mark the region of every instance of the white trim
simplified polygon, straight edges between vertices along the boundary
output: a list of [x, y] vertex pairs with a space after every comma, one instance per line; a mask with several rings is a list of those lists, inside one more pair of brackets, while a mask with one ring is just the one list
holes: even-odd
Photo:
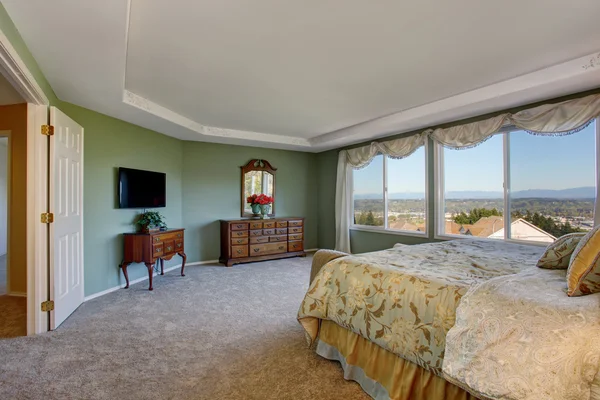
[[[84, 302], [97, 298], [125, 287], [127, 283], [123, 283], [118, 285], [100, 292], [84, 297]], [[218, 260], [209, 260], [205, 261], [186, 263], [186, 267], [196, 265], [210, 264], [214, 263], [218, 263]], [[130, 285], [142, 282], [149, 279], [147, 275], [146, 275], [137, 279], [130, 281]], [[166, 273], [176, 269], [181, 268], [181, 264], [178, 264], [164, 269], [165, 274]], [[155, 270], [152, 276], [154, 277], [159, 275]]]
[[487, 237], [483, 237], [464, 235], [457, 235], [448, 234], [444, 235], [436, 235], [434, 239], [439, 240], [443, 240], [445, 241], [458, 239], [460, 240], [469, 239], [481, 241], [490, 241], [508, 243], [527, 245], [533, 245], [541, 247], [546, 247], [550, 244], [548, 242], [532, 241], [525, 240], [505, 239], [496, 239]]
[[0, 29], [0, 71], [2, 74], [28, 103], [41, 104], [49, 105], [49, 101], [45, 94], [16, 51], [4, 33]]
[[427, 239], [428, 235], [424, 232], [413, 231], [399, 230], [386, 229], [382, 227], [371, 226], [355, 225], [351, 225], [350, 230], [369, 232], [375, 233], [388, 234], [402, 236], [409, 236], [422, 238]]
[[595, 119], [596, 131], [596, 198], [595, 205], [594, 222], [594, 226], [600, 225], [600, 117]]
[[27, 311], [27, 334], [31, 335], [48, 331], [48, 314], [41, 312], [39, 305], [48, 298], [47, 284], [48, 280], [47, 265], [48, 238], [46, 225], [40, 223], [40, 214], [47, 211], [47, 192], [48, 188], [47, 175], [48, 139], [41, 134], [41, 126], [48, 123], [48, 106], [28, 104], [27, 111], [28, 126], [27, 131], [27, 247], [27, 292], [33, 295], [28, 296]]
[[503, 175], [504, 179], [503, 186], [503, 204], [504, 210], [503, 214], [504, 216], [503, 220], [504, 224], [504, 240], [511, 239], [512, 226], [511, 203], [510, 194], [511, 190], [510, 167], [510, 132], [505, 132], [503, 135]]
[[12, 291], [14, 292], [8, 292], [9, 297], [10, 296], [17, 297], [27, 297], [27, 293], [25, 292], [18, 292]]
[[7, 205], [6, 214], [7, 219], [6, 228], [6, 277], [5, 275], [6, 282], [6, 292], [11, 294], [10, 281], [10, 271], [11, 259], [10, 261], [11, 254], [10, 250], [11, 240], [10, 242], [11, 234], [11, 197], [12, 175], [12, 162], [11, 158], [12, 152], [12, 139], [10, 130], [0, 131], [0, 137], [7, 137], [7, 147], [6, 186], [6, 207]]

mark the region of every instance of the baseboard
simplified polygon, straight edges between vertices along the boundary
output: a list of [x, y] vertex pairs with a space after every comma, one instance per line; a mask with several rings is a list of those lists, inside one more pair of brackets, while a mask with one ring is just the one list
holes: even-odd
[[[84, 298], [84, 302], [97, 298], [125, 287], [127, 283], [122, 283], [122, 284], [91, 295]], [[218, 260], [210, 260], [206, 261], [202, 261], [196, 262], [186, 263], [186, 267], [196, 265], [201, 265], [205, 264], [218, 263]], [[147, 275], [146, 276], [130, 281], [130, 285], [132, 285], [149, 279]], [[181, 268], [181, 263], [164, 269], [165, 274], [166, 273], [173, 270]], [[159, 274], [157, 272], [153, 272], [153, 278]]]
[[23, 292], [9, 292], [8, 294], [9, 296], [20, 297], [27, 297], [27, 293]]

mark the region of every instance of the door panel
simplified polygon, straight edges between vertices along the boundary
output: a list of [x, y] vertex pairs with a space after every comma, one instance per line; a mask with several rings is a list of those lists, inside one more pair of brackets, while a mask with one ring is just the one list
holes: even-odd
[[50, 107], [50, 124], [54, 126], [54, 135], [50, 140], [50, 180], [49, 185], [50, 199], [49, 210], [54, 213], [54, 223], [50, 224], [50, 256], [51, 298], [55, 303], [55, 308], [51, 315], [51, 329], [56, 329], [84, 300], [83, 275], [83, 142], [83, 128], [55, 107]]

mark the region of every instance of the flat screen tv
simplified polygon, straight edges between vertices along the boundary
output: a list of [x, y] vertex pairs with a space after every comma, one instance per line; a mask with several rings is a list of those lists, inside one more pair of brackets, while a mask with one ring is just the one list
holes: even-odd
[[119, 170], [118, 195], [119, 201], [119, 208], [153, 208], [166, 207], [166, 173], [124, 168], [120, 167]]

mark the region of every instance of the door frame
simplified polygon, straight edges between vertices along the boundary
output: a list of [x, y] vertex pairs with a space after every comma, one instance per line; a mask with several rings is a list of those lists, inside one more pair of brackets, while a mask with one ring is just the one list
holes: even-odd
[[[48, 275], [47, 271], [48, 263], [48, 229], [46, 224], [42, 224], [40, 220], [40, 214], [47, 211], [47, 166], [48, 148], [46, 136], [41, 135], [41, 125], [48, 123], [48, 108], [50, 101], [18, 53], [4, 33], [0, 29], [0, 72], [22, 96], [27, 103], [27, 205], [27, 238], [26, 242], [27, 254], [27, 334], [31, 335], [48, 331], [49, 323], [48, 314], [41, 311], [41, 303], [48, 299]], [[44, 196], [36, 196], [37, 193], [44, 193]]]
[[7, 147], [6, 186], [6, 204], [7, 208], [6, 213], [6, 259], [6, 294], [11, 295], [10, 280], [10, 230], [11, 218], [10, 214], [11, 206], [11, 192], [12, 176], [11, 172], [12, 168], [11, 159], [12, 148], [11, 137], [12, 131], [8, 130], [0, 130], [0, 138], [7, 137]]

